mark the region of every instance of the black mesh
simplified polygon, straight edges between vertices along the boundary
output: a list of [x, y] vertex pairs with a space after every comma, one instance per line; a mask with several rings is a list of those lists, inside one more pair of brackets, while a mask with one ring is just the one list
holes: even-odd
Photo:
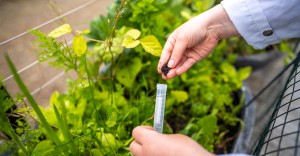
[[261, 105], [259, 107], [260, 111], [256, 115], [256, 121], [255, 126], [253, 130], [254, 132], [251, 138], [250, 144], [248, 152], [254, 155], [265, 156], [300, 156], [300, 86], [300, 55], [298, 55], [295, 60], [285, 67], [278, 75], [249, 102], [246, 107], [252, 104], [256, 103]]

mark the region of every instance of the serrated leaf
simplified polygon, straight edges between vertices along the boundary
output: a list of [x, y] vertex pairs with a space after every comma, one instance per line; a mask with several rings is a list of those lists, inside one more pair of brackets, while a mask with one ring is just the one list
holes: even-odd
[[130, 30], [125, 34], [131, 37], [135, 40], [140, 36], [141, 32], [139, 30], [135, 29], [132, 29]]
[[87, 49], [87, 47], [86, 42], [82, 36], [75, 36], [73, 40], [73, 44], [72, 42], [74, 51], [78, 56], [84, 55]]
[[140, 42], [142, 45], [145, 51], [155, 56], [160, 56], [162, 51], [162, 47], [156, 37], [152, 35], [148, 36], [147, 36], [141, 39]]
[[126, 37], [123, 39], [122, 46], [124, 46], [126, 48], [133, 48], [140, 44], [140, 41], [139, 40], [135, 40], [131, 37]]
[[56, 38], [68, 33], [72, 32], [72, 29], [70, 25], [69, 24], [65, 24], [55, 29], [48, 34], [49, 38], [50, 37]]

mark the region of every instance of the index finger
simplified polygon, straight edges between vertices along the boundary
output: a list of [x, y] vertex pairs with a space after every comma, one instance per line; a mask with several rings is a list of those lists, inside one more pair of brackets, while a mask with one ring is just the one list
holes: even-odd
[[187, 41], [184, 36], [183, 36], [179, 34], [173, 39], [175, 40], [174, 43], [173, 50], [171, 54], [171, 57], [169, 58], [168, 65], [169, 68], [175, 68], [177, 66], [181, 59], [184, 52], [186, 51], [187, 47]]
[[164, 46], [159, 62], [158, 67], [158, 72], [161, 73], [162, 73], [161, 68], [164, 64], [167, 64], [169, 59], [171, 55], [172, 50], [173, 52], [173, 47], [175, 40], [174, 41], [173, 37], [169, 37]]

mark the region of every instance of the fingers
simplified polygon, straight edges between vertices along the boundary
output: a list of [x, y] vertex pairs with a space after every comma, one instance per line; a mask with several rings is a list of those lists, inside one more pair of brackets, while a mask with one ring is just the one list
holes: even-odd
[[162, 73], [161, 69], [163, 65], [167, 63], [167, 67], [175, 69], [182, 60], [183, 54], [186, 50], [187, 48], [187, 41], [183, 36], [185, 35], [179, 35], [179, 29], [176, 29], [168, 38], [161, 55], [158, 66], [158, 71], [162, 76], [163, 79], [167, 79], [174, 76], [173, 75], [177, 73], [171, 70], [170, 71], [166, 76], [163, 74]]
[[132, 141], [129, 148], [130, 148], [131, 153], [135, 156], [143, 155], [142, 154], [142, 145], [138, 143], [138, 142], [134, 140], [135, 141]]
[[170, 35], [167, 40], [164, 46], [164, 48], [161, 55], [158, 66], [158, 72], [161, 74], [162, 73], [161, 68], [165, 63], [168, 63], [168, 61], [174, 48], [174, 47], [176, 40], [175, 41], [176, 35], [176, 31]]
[[[156, 132], [153, 127], [147, 126], [139, 126], [135, 128], [134, 128], [132, 132], [132, 136], [136, 139], [130, 144], [130, 150], [134, 156], [138, 156], [143, 155], [143, 144], [150, 144], [145, 142], [151, 142], [151, 137], [152, 139], [153, 134], [160, 134]], [[149, 140], [150, 138], [150, 141]]]
[[184, 73], [190, 68], [193, 67], [191, 66], [197, 62], [196, 60], [192, 58], [189, 58], [179, 67], [178, 68], [176, 71], [176, 74], [179, 75], [183, 74]]
[[170, 59], [168, 63], [168, 67], [171, 68], [175, 68], [177, 65], [181, 60], [181, 58], [184, 52], [186, 51], [187, 47], [187, 40], [182, 37], [182, 38], [178, 35], [174, 43], [175, 44]]
[[184, 56], [186, 55], [182, 56], [181, 60], [175, 68], [170, 70], [167, 76], [162, 75], [163, 80], [164, 79], [168, 79], [176, 77], [174, 76], [180, 75], [184, 73], [195, 64], [198, 60], [198, 59], [194, 57]]

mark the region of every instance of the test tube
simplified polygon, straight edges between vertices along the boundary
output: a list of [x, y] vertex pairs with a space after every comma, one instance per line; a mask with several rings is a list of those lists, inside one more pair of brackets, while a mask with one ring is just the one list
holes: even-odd
[[156, 101], [155, 106], [154, 123], [154, 127], [157, 132], [162, 133], [163, 129], [164, 113], [165, 109], [166, 93], [167, 89], [167, 85], [165, 84], [157, 84]]

